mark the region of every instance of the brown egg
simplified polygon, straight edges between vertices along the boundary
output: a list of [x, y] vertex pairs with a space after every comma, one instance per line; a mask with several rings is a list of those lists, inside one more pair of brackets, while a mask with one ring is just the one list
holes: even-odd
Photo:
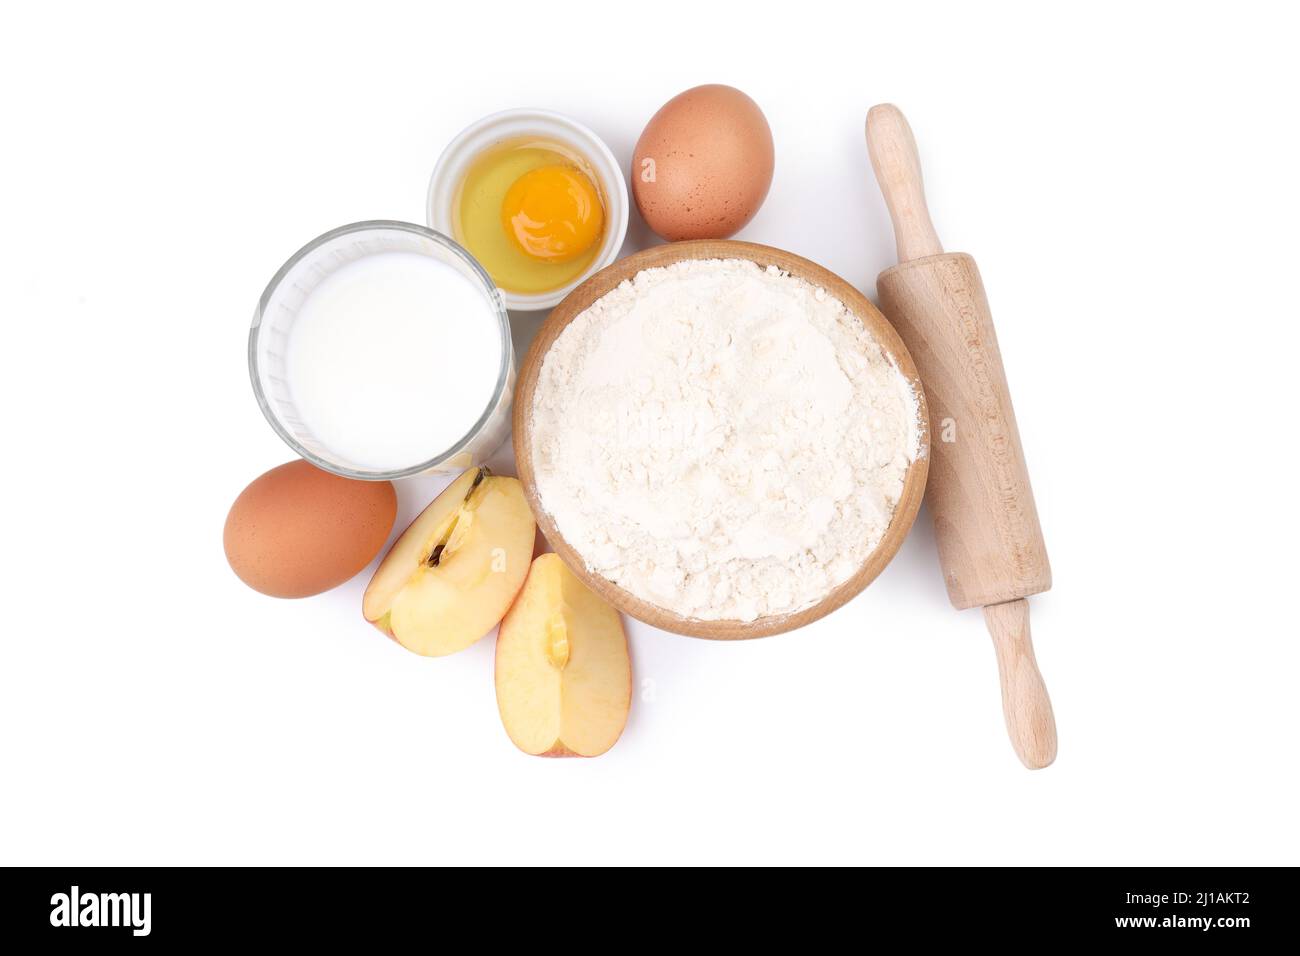
[[729, 238], [753, 218], [768, 193], [774, 171], [774, 150], [771, 132], [763, 113], [751, 98], [735, 88], [717, 84], [694, 87], [671, 99], [651, 118], [635, 147], [632, 172], [633, 194], [641, 213], [652, 230], [669, 241]]
[[301, 459], [274, 468], [253, 481], [232, 504], [224, 529], [224, 548], [231, 567], [244, 583], [263, 594], [293, 599], [321, 593], [345, 582], [367, 566], [383, 546], [393, 526], [397, 507], [395, 490], [390, 482], [347, 479], [319, 469]]

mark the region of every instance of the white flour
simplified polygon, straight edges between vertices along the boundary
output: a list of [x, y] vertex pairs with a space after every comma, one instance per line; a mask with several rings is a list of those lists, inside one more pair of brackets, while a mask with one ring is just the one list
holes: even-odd
[[532, 413], [534, 467], [540, 502], [588, 567], [652, 604], [692, 618], [745, 620], [795, 611], [816, 602], [855, 573], [886, 531], [918, 445], [916, 397], [906, 379], [853, 314], [825, 291], [777, 269], [739, 260], [706, 260], [643, 271], [594, 303], [561, 333], [542, 362]]

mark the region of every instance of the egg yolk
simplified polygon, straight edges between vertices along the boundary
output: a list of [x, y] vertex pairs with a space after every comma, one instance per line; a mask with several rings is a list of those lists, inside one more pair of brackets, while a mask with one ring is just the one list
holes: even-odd
[[507, 234], [527, 256], [550, 262], [569, 261], [587, 251], [599, 237], [603, 224], [603, 210], [595, 188], [589, 178], [576, 169], [557, 164], [534, 169], [519, 177], [508, 190], [502, 203], [502, 222]]

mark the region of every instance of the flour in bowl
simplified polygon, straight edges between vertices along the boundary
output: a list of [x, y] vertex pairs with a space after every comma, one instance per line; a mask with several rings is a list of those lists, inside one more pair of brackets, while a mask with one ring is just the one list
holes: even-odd
[[908, 467], [919, 452], [918, 403], [911, 384], [856, 316], [826, 291], [778, 269], [742, 260], [689, 260], [641, 272], [595, 302], [564, 329], [543, 358], [531, 411], [533, 468], [540, 504], [588, 567], [641, 599], [687, 618], [746, 621], [798, 611], [819, 601], [856, 572], [884, 536], [900, 497]]

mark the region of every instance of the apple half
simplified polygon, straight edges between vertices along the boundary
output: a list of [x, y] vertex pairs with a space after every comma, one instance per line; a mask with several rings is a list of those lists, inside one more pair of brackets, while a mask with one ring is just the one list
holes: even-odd
[[484, 636], [501, 621], [527, 576], [537, 526], [517, 478], [493, 475], [482, 466], [465, 471], [422, 512], [394, 544], [369, 583], [363, 599], [363, 617], [412, 652], [427, 656], [442, 656], [461, 651]]
[[527, 754], [545, 756], [597, 756], [610, 749], [621, 735], [631, 706], [632, 676], [627, 641], [619, 613], [591, 590], [552, 552], [535, 558], [521, 592], [501, 624], [496, 645], [495, 682], [499, 710], [504, 727], [513, 742]]

